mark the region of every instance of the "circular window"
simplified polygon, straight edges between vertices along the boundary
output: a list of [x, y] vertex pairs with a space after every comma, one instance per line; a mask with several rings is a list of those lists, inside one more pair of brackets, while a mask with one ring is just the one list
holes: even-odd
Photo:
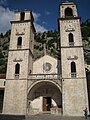
[[47, 63], [43, 64], [43, 70], [47, 71], [47, 72], [51, 70], [52, 65], [50, 63]]

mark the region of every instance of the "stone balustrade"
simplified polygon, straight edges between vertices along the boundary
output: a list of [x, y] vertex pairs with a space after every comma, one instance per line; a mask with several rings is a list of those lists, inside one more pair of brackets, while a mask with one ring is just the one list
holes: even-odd
[[56, 80], [59, 80], [60, 79], [60, 75], [58, 74], [31, 74], [28, 79], [33, 80], [54, 80], [52, 79]]

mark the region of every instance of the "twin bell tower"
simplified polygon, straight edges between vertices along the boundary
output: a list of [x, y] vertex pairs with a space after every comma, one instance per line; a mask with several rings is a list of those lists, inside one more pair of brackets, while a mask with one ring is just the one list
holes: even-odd
[[[76, 4], [72, 2], [63, 2], [60, 6], [60, 13], [59, 20], [60, 40], [60, 44], [61, 54], [60, 52], [61, 58], [61, 87], [61, 95], [57, 97], [61, 97], [62, 105], [61, 104], [62, 113], [63, 115], [76, 116], [82, 116], [83, 114], [83, 110], [86, 106], [88, 109], [88, 103], [87, 88], [86, 77], [84, 61], [84, 56], [83, 49], [81, 32], [80, 23], [80, 18], [78, 15], [77, 11]], [[32, 73], [33, 67], [33, 57], [34, 57], [33, 53], [34, 43], [34, 39], [35, 29], [33, 23], [34, 19], [31, 11], [24, 10], [26, 11], [19, 12], [19, 11], [15, 12], [15, 20], [11, 22], [12, 26], [11, 30], [10, 47], [9, 45], [8, 62], [7, 69], [6, 82], [4, 98], [3, 110], [3, 114], [22, 115], [26, 115], [27, 113], [28, 103], [27, 105], [28, 97], [28, 88], [31, 84], [30, 75]]]

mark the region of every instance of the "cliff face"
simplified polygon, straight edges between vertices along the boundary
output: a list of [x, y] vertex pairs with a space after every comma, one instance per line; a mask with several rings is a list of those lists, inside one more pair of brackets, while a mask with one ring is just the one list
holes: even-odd
[[6, 73], [7, 62], [8, 54], [9, 45], [10, 37], [10, 31], [7, 31], [5, 35], [4, 36], [1, 32], [0, 39], [0, 73]]

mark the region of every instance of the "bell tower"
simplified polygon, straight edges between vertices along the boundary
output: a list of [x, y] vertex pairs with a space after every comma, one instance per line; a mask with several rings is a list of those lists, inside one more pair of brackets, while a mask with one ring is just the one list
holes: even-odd
[[26, 10], [21, 12], [19, 11], [15, 12], [15, 21], [11, 21], [12, 26], [11, 31], [10, 45], [9, 47], [8, 60], [7, 71], [6, 80], [5, 95], [4, 100], [3, 113], [6, 114], [20, 115], [24, 115], [26, 114], [27, 96], [27, 92], [28, 76], [31, 71], [32, 71], [33, 53], [34, 35], [35, 30], [33, 24], [34, 19], [31, 11], [28, 11]]
[[60, 15], [59, 19], [60, 37], [61, 55], [61, 63], [62, 81], [62, 99], [63, 115], [78, 116], [82, 116], [83, 114], [83, 110], [86, 106], [88, 109], [88, 102], [87, 89], [86, 78], [84, 62], [84, 58], [82, 42], [81, 32], [80, 23], [80, 18], [78, 15], [77, 11], [76, 4], [72, 2], [65, 2], [60, 5]]

